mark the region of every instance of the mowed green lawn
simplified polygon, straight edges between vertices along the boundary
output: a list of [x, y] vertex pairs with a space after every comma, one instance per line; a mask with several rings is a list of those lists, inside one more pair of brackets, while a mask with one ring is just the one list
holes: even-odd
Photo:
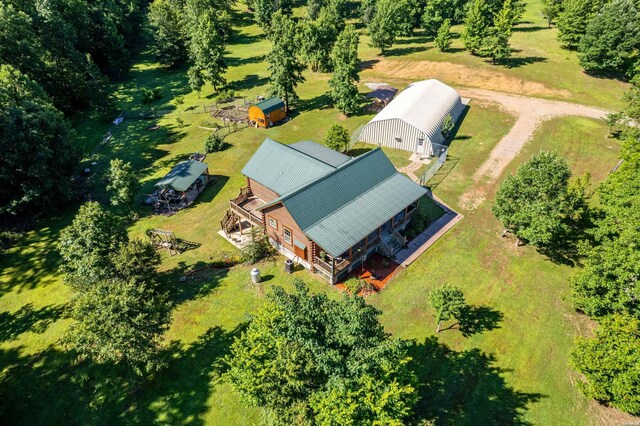
[[[194, 243], [194, 248], [172, 258], [164, 254], [160, 277], [173, 285], [176, 305], [167, 337], [168, 368], [144, 382], [136, 393], [122, 393], [117, 402], [92, 413], [86, 406], [91, 396], [78, 382], [82, 369], [73, 365], [58, 341], [70, 321], [63, 316], [71, 295], [57, 272], [58, 261], [55, 245], [60, 230], [72, 220], [76, 206], [43, 221], [0, 260], [0, 390], [7, 424], [77, 423], [255, 424], [260, 422], [260, 411], [245, 407], [221, 378], [224, 368], [223, 359], [247, 312], [255, 312], [275, 284], [290, 288], [293, 277], [303, 278], [313, 289], [339, 298], [339, 294], [305, 270], [286, 276], [281, 258], [258, 265], [268, 280], [258, 287], [250, 284], [248, 265], [220, 271], [204, 271], [185, 283], [177, 282], [184, 270], [197, 268], [236, 250], [216, 233], [228, 202], [246, 182], [239, 171], [266, 136], [288, 143], [306, 139], [321, 141], [330, 123], [342, 122], [352, 131], [370, 119], [370, 114], [346, 118], [328, 104], [327, 75], [307, 72], [292, 121], [266, 131], [248, 128], [228, 136], [231, 149], [207, 156], [210, 172], [218, 178], [216, 184], [208, 188], [192, 207], [170, 217], [146, 215], [130, 225], [131, 237], [141, 237], [150, 226], [173, 230], [177, 236]], [[563, 299], [572, 267], [554, 264], [528, 247], [514, 248], [513, 241], [500, 238], [501, 228], [489, 211], [495, 188], [491, 188], [489, 199], [473, 211], [461, 211], [466, 217], [411, 266], [399, 274], [383, 292], [368, 300], [382, 311], [382, 323], [393, 335], [417, 341], [411, 351], [422, 386], [417, 418], [436, 419], [438, 424], [509, 424], [520, 420], [543, 424], [588, 424], [595, 414], [571, 383], [575, 379], [566, 362], [573, 336], [586, 326]], [[90, 117], [78, 119], [77, 128], [89, 162], [96, 160], [96, 183], [100, 181], [110, 158], [119, 157], [134, 163], [143, 187], [137, 201], [173, 164], [202, 147], [210, 119], [198, 110], [211, 103], [209, 87], [200, 96], [188, 90], [183, 72], [160, 69], [149, 54], [142, 55], [130, 78], [114, 91], [123, 109], [138, 109], [141, 87], [160, 88], [164, 96], [155, 106], [164, 109], [176, 95], [185, 95], [185, 105], [157, 121], [160, 130], [146, 130], [154, 121], [128, 119], [116, 129], [111, 143], [101, 146], [97, 143], [111, 126]], [[447, 164], [432, 181], [434, 192], [454, 209], [460, 209], [457, 198], [473, 184], [471, 175], [513, 123], [513, 118], [496, 108], [472, 104], [452, 143]], [[590, 170], [595, 182], [604, 178], [617, 161], [618, 143], [607, 139], [605, 125], [591, 120], [564, 118], [545, 123], [508, 171], [543, 148], [561, 152], [579, 174]], [[239, 94], [251, 98], [266, 92], [267, 72], [263, 57], [269, 44], [257, 36], [258, 29], [244, 21], [228, 55], [232, 58], [228, 79]], [[461, 286], [479, 314], [478, 333], [465, 337], [453, 328], [435, 336], [435, 324], [425, 296], [429, 290], [446, 282]], [[394, 154], [391, 159], [399, 166], [408, 165], [408, 160]], [[98, 183], [97, 197], [105, 196]]]

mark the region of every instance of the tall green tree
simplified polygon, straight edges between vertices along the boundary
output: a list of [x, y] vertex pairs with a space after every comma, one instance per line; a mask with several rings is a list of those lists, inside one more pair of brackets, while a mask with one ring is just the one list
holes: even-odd
[[299, 47], [296, 42], [296, 24], [291, 18], [278, 11], [273, 16], [272, 29], [270, 33], [270, 39], [272, 42], [272, 50], [267, 54], [268, 70], [270, 73], [270, 80], [269, 93], [284, 100], [287, 110], [289, 110], [291, 101], [298, 99], [295, 89], [297, 85], [305, 80], [302, 74], [305, 67], [298, 55], [299, 51]]
[[360, 12], [362, 23], [368, 26], [375, 14], [376, 10], [377, 0], [362, 0], [360, 7]]
[[217, 18], [217, 11], [208, 9], [198, 17], [197, 23], [190, 36], [190, 54], [191, 66], [188, 72], [190, 85], [193, 90], [200, 91], [204, 82], [210, 82], [216, 91], [220, 88], [226, 85], [225, 75], [227, 67], [224, 55], [226, 47], [226, 42], [224, 34], [225, 29], [221, 27], [222, 23]]
[[168, 327], [170, 316], [170, 304], [165, 293], [158, 291], [157, 284], [133, 280], [106, 279], [98, 281], [84, 291], [78, 294], [74, 300], [71, 316], [74, 321], [64, 336], [64, 342], [82, 357], [88, 358], [98, 364], [109, 364], [118, 366], [139, 376], [155, 371], [163, 365], [161, 354], [163, 335]]
[[157, 270], [160, 264], [161, 260], [160, 256], [155, 248], [148, 242], [137, 239], [120, 244], [117, 250], [109, 255], [108, 259], [112, 266], [110, 275], [114, 278], [125, 281], [132, 281], [150, 283], [155, 283], [157, 279]]
[[78, 161], [78, 156], [73, 140], [74, 135], [63, 115], [51, 103], [50, 99], [41, 87], [27, 76], [10, 66], [0, 65], [0, 215], [12, 215], [54, 207], [68, 201], [71, 194], [71, 179]]
[[558, 36], [561, 45], [566, 48], [573, 49], [577, 49], [591, 19], [597, 14], [600, 9], [608, 0], [563, 0], [563, 10], [559, 15], [557, 20]]
[[640, 145], [637, 134], [634, 129], [627, 137], [623, 146], [622, 162], [619, 168], [606, 179], [598, 189], [601, 206], [600, 218], [593, 232], [595, 242], [593, 246], [586, 249], [584, 267], [571, 279], [573, 303], [578, 309], [593, 317], [598, 317], [614, 313], [627, 313], [640, 318], [640, 285], [638, 281], [640, 274], [640, 248], [637, 243], [640, 239], [640, 176]]
[[344, 27], [344, 22], [341, 18], [336, 8], [331, 4], [322, 8], [316, 20], [306, 20], [301, 23], [300, 30], [297, 35], [299, 37], [302, 50], [302, 56], [309, 67], [314, 71], [328, 72], [332, 70], [331, 52], [338, 36]]
[[640, 415], [640, 319], [627, 315], [616, 315], [602, 319], [595, 332], [595, 338], [578, 338], [571, 354], [571, 364], [585, 378], [578, 382], [580, 388], [586, 396], [593, 398], [603, 403], [635, 415]]
[[491, 16], [489, 12], [489, 8], [486, 0], [474, 0], [470, 3], [465, 20], [465, 25], [462, 36], [465, 47], [474, 54], [479, 54], [482, 49], [482, 43], [487, 34], [492, 23]]
[[380, 50], [383, 55], [394, 43], [397, 37], [401, 34], [402, 30], [406, 25], [406, 21], [410, 18], [405, 12], [407, 3], [403, 0], [377, 0], [375, 12], [367, 27], [371, 40], [370, 45]]
[[592, 18], [587, 26], [586, 31], [578, 46], [578, 55], [581, 66], [588, 72], [612, 72], [631, 77], [635, 71], [634, 65], [638, 62], [638, 52], [640, 52], [640, 13], [631, 0], [613, 0], [612, 2], [604, 5], [597, 15]]
[[520, 166], [514, 175], [507, 176], [498, 189], [495, 203], [492, 210], [494, 214], [502, 223], [506, 230], [510, 232], [520, 240], [526, 241], [537, 247], [546, 247], [556, 243], [567, 234], [567, 220], [575, 219], [574, 210], [578, 202], [575, 198], [580, 198], [580, 194], [574, 195], [570, 190], [569, 180], [572, 175], [566, 160], [553, 153], [547, 152], [541, 152]]
[[104, 105], [104, 79], [85, 46], [84, 38], [90, 24], [86, 2], [64, 2], [60, 0], [52, 0], [48, 2], [41, 2], [38, 8], [34, 7], [34, 2], [5, 2], [0, 5], [0, 62], [14, 67], [31, 78], [44, 88], [57, 108], [65, 112], [71, 112], [92, 105]]
[[447, 321], [453, 318], [460, 319], [462, 312], [467, 305], [462, 292], [459, 288], [446, 284], [441, 287], [433, 290], [429, 295], [429, 299], [432, 306], [436, 312], [436, 317], [437, 327], [436, 332], [440, 331], [441, 324], [443, 321]]
[[447, 18], [453, 24], [461, 24], [464, 20], [468, 0], [431, 0], [426, 2], [421, 20], [422, 27], [428, 35], [435, 36], [438, 30]]
[[126, 163], [120, 159], [114, 159], [110, 161], [110, 166], [107, 174], [109, 182], [107, 186], [107, 190], [110, 195], [110, 200], [112, 205], [131, 205], [137, 188], [137, 179], [133, 170], [132, 164], [128, 162]]
[[154, 51], [160, 63], [169, 66], [175, 66], [186, 62], [188, 55], [188, 43], [187, 32], [181, 17], [184, 10], [184, 0], [154, 0], [149, 7], [149, 22], [153, 31], [154, 39]]
[[450, 32], [451, 28], [451, 19], [445, 19], [442, 24], [438, 29], [436, 37], [434, 41], [435, 44], [441, 52], [446, 52], [450, 47], [452, 43], [452, 37]]
[[489, 28], [484, 38], [481, 42], [481, 51], [482, 55], [491, 57], [493, 63], [509, 58], [511, 55], [511, 49], [509, 43], [509, 39], [511, 35], [512, 29], [516, 16], [511, 6], [511, 0], [505, 0], [503, 7], [494, 19], [494, 25]]
[[[410, 413], [416, 398], [413, 374], [407, 368], [408, 360], [405, 343], [391, 338], [378, 321], [379, 312], [359, 297], [345, 295], [340, 301], [330, 300], [325, 294], [310, 294], [303, 282], [295, 281], [296, 291], [290, 294], [276, 287], [265, 305], [252, 317], [246, 330], [232, 345], [227, 362], [230, 367], [226, 377], [246, 404], [265, 408], [278, 423], [315, 424], [401, 424]], [[352, 399], [367, 395], [366, 404], [360, 399]]]
[[326, 3], [326, 1], [322, 0], [308, 0], [307, 5], [307, 7], [309, 19], [314, 20], [318, 18], [321, 9]]
[[549, 29], [552, 25], [556, 20], [559, 16], [563, 9], [563, 0], [543, 0], [543, 5], [541, 11], [543, 16], [547, 21]]
[[113, 272], [110, 256], [117, 251], [121, 245], [128, 242], [128, 235], [117, 218], [103, 208], [96, 202], [88, 202], [81, 206], [71, 225], [61, 231], [58, 246], [62, 261], [60, 268], [64, 275], [64, 281], [78, 291], [84, 291], [96, 282], [108, 278]]
[[272, 24], [272, 20], [275, 13], [279, 12], [284, 15], [291, 17], [293, 8], [293, 0], [253, 0], [254, 16], [256, 23], [266, 31], [268, 32]]
[[357, 86], [359, 79], [359, 62], [358, 53], [359, 37], [354, 27], [349, 25], [343, 31], [339, 36], [333, 49], [331, 57], [334, 65], [334, 71], [329, 81], [329, 85], [331, 89], [330, 94], [336, 107], [344, 114], [353, 114], [358, 110], [360, 102], [360, 97]]

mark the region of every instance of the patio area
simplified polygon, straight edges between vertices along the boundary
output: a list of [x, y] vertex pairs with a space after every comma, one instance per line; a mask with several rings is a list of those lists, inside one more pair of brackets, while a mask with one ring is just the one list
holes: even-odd
[[381, 291], [394, 276], [401, 267], [400, 264], [390, 259], [385, 257], [378, 253], [374, 253], [371, 257], [364, 262], [361, 269], [357, 271], [354, 271], [343, 280], [334, 286], [345, 292], [345, 287], [344, 282], [350, 278], [357, 278], [362, 279], [373, 286], [376, 292]]

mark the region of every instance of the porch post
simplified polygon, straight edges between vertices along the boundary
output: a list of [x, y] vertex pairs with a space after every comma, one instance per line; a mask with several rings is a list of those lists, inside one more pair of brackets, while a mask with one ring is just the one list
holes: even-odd
[[332, 257], [331, 266], [331, 285], [334, 285], [335, 283], [335, 258]]

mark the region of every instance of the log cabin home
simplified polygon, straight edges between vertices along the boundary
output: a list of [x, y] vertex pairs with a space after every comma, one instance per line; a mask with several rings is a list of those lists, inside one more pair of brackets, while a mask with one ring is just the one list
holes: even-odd
[[418, 206], [419, 200], [428, 191], [397, 171], [382, 150], [378, 148], [353, 158], [310, 141], [285, 145], [267, 138], [241, 171], [248, 183], [234, 200], [230, 200], [230, 207], [220, 225], [227, 235], [238, 230], [242, 231], [244, 222], [264, 228], [272, 245], [282, 254], [323, 277], [332, 284], [337, 283], [375, 252], [391, 257], [407, 243], [400, 233], [409, 223]]

